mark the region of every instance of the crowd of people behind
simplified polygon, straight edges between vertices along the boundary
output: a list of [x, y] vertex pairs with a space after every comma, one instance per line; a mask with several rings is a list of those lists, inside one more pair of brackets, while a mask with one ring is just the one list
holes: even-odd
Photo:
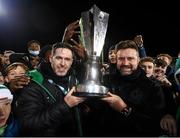
[[108, 49], [108, 64], [100, 63], [102, 76], [101, 83], [109, 89], [107, 96], [100, 98], [77, 97], [72, 94], [76, 92], [76, 86], [84, 81], [85, 68], [88, 57], [86, 50], [79, 39], [79, 20], [71, 23], [66, 27], [62, 41], [54, 44], [49, 44], [42, 46], [40, 42], [36, 40], [32, 40], [27, 43], [27, 53], [18, 53], [11, 50], [5, 50], [0, 56], [0, 136], [8, 137], [25, 136], [117, 136], [154, 136], [158, 137], [171, 136], [180, 136], [180, 54], [179, 52], [175, 62], [172, 62], [173, 58], [167, 53], [159, 53], [156, 58], [148, 56], [143, 45], [143, 37], [140, 35], [135, 36], [133, 40], [122, 40]]

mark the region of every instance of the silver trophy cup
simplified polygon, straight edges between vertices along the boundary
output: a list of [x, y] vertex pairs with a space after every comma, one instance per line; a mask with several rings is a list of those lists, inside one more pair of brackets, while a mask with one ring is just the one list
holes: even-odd
[[108, 23], [109, 14], [106, 13], [101, 11], [100, 10], [96, 5], [92, 5], [94, 6], [88, 11], [82, 12], [81, 15], [80, 24], [81, 36], [81, 40], [87, 52], [88, 58], [88, 59], [85, 65], [86, 66], [85, 75], [83, 83], [76, 86], [76, 91], [74, 94], [75, 96], [84, 97], [103, 97], [107, 96], [108, 89], [105, 86], [101, 85], [101, 79], [102, 75], [100, 69], [100, 58], [101, 52], [103, 48], [107, 29]]

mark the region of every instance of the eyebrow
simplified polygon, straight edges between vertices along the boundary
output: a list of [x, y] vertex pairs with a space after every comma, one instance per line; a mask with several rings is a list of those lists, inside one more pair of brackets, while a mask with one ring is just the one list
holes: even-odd
[[0, 101], [0, 103], [4, 103], [11, 102], [11, 100], [6, 97], [5, 98], [1, 98]]

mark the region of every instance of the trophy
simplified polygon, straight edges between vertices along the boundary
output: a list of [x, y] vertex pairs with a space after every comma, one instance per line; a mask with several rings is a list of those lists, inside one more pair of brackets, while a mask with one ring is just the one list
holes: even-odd
[[81, 38], [82, 43], [85, 48], [87, 52], [88, 59], [85, 65], [86, 66], [85, 71], [83, 83], [76, 86], [76, 91], [74, 94], [75, 96], [84, 97], [103, 97], [107, 96], [108, 89], [105, 86], [101, 85], [101, 81], [102, 74], [100, 70], [101, 66], [100, 65], [100, 58], [101, 52], [103, 48], [107, 29], [108, 23], [109, 14], [102, 11], [95, 5], [93, 5], [93, 7], [88, 11], [82, 12], [79, 24], [80, 24]]

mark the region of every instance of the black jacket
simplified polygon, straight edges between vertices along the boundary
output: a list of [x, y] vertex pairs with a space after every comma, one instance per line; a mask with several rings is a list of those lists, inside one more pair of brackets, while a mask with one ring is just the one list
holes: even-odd
[[164, 96], [161, 87], [150, 80], [146, 77], [144, 71], [138, 68], [133, 74], [126, 76], [122, 76], [118, 71], [116, 74], [112, 75], [108, 75], [104, 77], [104, 81], [105, 85], [109, 88], [111, 92], [121, 97], [125, 102], [128, 106], [132, 108], [132, 110], [131, 114], [127, 117], [111, 108], [111, 107], [105, 109], [103, 115], [104, 113], [104, 123], [102, 126], [103, 130], [102, 134], [104, 135], [102, 136], [159, 136], [160, 125], [159, 124], [164, 111], [164, 104], [165, 106]]
[[[32, 81], [29, 85], [23, 89], [16, 103], [16, 114], [20, 122], [21, 129], [21, 136], [78, 136], [77, 123], [75, 116], [75, 109], [70, 107], [66, 104], [64, 100], [64, 96], [65, 96], [63, 92], [56, 84], [62, 84], [62, 85], [65, 89], [68, 83], [69, 83], [67, 77], [68, 79], [71, 74], [70, 73], [66, 76], [61, 78], [62, 77], [57, 77], [53, 72], [49, 64], [43, 71], [41, 71], [44, 77], [43, 86], [45, 86], [47, 90], [48, 89], [51, 94], [55, 99], [55, 102], [48, 93], [40, 86], [36, 83]], [[51, 79], [55, 82], [54, 83], [50, 83], [47, 79]]]

